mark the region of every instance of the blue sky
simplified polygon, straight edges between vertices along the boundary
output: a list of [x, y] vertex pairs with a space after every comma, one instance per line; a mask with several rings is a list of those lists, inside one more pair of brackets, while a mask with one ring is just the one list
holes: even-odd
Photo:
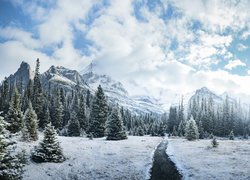
[[[215, 91], [221, 92], [228, 91], [232, 93], [249, 94], [247, 89], [246, 80], [250, 80], [250, 59], [250, 14], [250, 1], [218, 0], [205, 1], [195, 0], [191, 3], [187, 0], [180, 1], [170, 0], [139, 0], [135, 1], [129, 0], [120, 1], [116, 0], [89, 1], [83, 0], [69, 1], [65, 0], [55, 1], [51, 0], [47, 1], [43, 0], [32, 1], [18, 0], [1, 0], [0, 5], [0, 65], [5, 68], [0, 72], [1, 79], [15, 71], [23, 60], [29, 62], [33, 67], [36, 57], [41, 58], [43, 72], [51, 65], [61, 65], [81, 71], [92, 61], [96, 62], [98, 72], [107, 74], [124, 83], [132, 94], [142, 93], [146, 94], [150, 92], [153, 96], [158, 96], [162, 90], [167, 90], [189, 92], [199, 87], [206, 86]], [[132, 86], [138, 84], [137, 88]]]

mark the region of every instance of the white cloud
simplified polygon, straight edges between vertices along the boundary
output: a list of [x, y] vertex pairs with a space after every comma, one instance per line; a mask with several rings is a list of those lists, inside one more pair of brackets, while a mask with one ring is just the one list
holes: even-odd
[[240, 66], [244, 66], [242, 67], [246, 66], [246, 64], [240, 60], [238, 59], [236, 60], [230, 60], [228, 64], [224, 67], [225, 69], [232, 70], [232, 69]]
[[248, 49], [248, 47], [240, 43], [237, 45], [237, 49], [240, 51], [246, 51], [244, 50]]
[[[140, 10], [141, 15], [145, 18], [145, 22], [136, 19], [132, 0], [116, 0], [110, 1], [110, 5], [101, 8], [100, 14], [94, 19], [92, 24], [85, 24], [86, 18], [90, 18], [89, 10], [100, 1], [87, 1], [77, 0], [73, 2], [67, 0], [49, 1], [50, 7], [46, 8], [39, 5], [39, 1], [28, 2], [21, 0], [12, 0], [15, 5], [22, 7], [24, 12], [31, 16], [37, 25], [33, 28], [37, 37], [33, 32], [28, 32], [20, 28], [10, 27], [0, 29], [0, 36], [8, 40], [0, 45], [0, 58], [9, 60], [0, 62], [0, 66], [9, 67], [0, 72], [2, 76], [15, 71], [21, 60], [27, 61], [33, 64], [37, 57], [41, 58], [42, 71], [46, 70], [50, 65], [62, 65], [73, 69], [82, 70], [91, 60], [95, 60], [99, 71], [112, 76], [123, 82], [132, 94], [151, 94], [157, 97], [163, 91], [169, 90], [181, 93], [189, 92], [202, 86], [207, 86], [215, 91], [221, 92], [228, 91], [245, 93], [248, 88], [246, 81], [250, 77], [233, 75], [223, 70], [211, 71], [211, 66], [219, 63], [223, 59], [216, 57], [220, 55], [230, 62], [224, 68], [230, 70], [239, 66], [247, 66], [243, 61], [233, 59], [234, 55], [228, 50], [236, 35], [247, 37], [250, 22], [249, 5], [249, 1], [242, 1], [238, 3], [212, 0], [208, 1], [194, 0], [191, 4], [189, 0], [164, 2], [164, 6], [159, 5], [154, 11], [149, 10], [147, 6], [143, 6]], [[82, 32], [82, 36], [91, 41], [93, 44], [89, 49], [91, 56], [85, 56], [83, 50], [75, 48], [75, 30]], [[169, 2], [179, 9], [175, 18], [165, 20], [160, 17], [162, 13], [166, 11]], [[189, 26], [198, 21], [201, 27], [196, 31]], [[47, 48], [51, 50], [50, 56], [43, 53], [42, 48]], [[172, 42], [176, 42], [176, 48], [171, 49]], [[230, 29], [232, 33], [223, 33], [225, 29]]]

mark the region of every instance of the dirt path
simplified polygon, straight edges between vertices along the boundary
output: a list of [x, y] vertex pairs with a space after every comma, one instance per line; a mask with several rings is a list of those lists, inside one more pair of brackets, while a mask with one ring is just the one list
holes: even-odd
[[155, 152], [154, 157], [153, 165], [151, 169], [151, 176], [150, 180], [181, 180], [182, 178], [182, 177], [179, 173], [175, 165], [170, 159], [166, 153], [167, 143], [166, 139], [165, 141], [164, 139], [158, 146]]

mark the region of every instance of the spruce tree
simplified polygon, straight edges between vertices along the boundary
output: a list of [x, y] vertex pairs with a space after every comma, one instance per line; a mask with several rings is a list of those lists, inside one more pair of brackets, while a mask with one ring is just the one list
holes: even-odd
[[77, 114], [73, 111], [71, 114], [70, 120], [68, 124], [68, 136], [80, 136], [81, 131], [80, 130], [80, 124], [77, 117]]
[[142, 127], [140, 126], [139, 126], [136, 131], [136, 135], [139, 136], [144, 136], [144, 131]]
[[77, 115], [78, 121], [79, 119], [80, 126], [82, 130], [86, 131], [87, 127], [87, 120], [85, 112], [85, 105], [84, 98], [82, 95], [80, 99], [79, 107]]
[[39, 71], [40, 67], [40, 63], [39, 59], [37, 59], [36, 64], [35, 74], [34, 78], [33, 91], [33, 99], [32, 103], [35, 111], [37, 115], [39, 122], [39, 127], [41, 127], [41, 129], [44, 125], [42, 121], [43, 117], [43, 108], [44, 98], [42, 88], [40, 77], [40, 73]]
[[17, 180], [22, 179], [23, 167], [24, 166], [19, 156], [18, 155], [14, 155], [11, 151], [13, 149], [9, 147], [12, 145], [9, 143], [8, 142], [7, 136], [8, 132], [5, 128], [6, 128], [6, 124], [3, 119], [4, 118], [0, 117], [0, 179], [3, 180]]
[[178, 131], [176, 130], [176, 126], [174, 126], [172, 135], [174, 136], [178, 136]]
[[218, 143], [216, 138], [214, 136], [211, 142], [212, 146], [213, 147], [215, 148], [218, 147], [219, 143]]
[[52, 112], [53, 112], [51, 117], [52, 125], [57, 129], [62, 129], [63, 125], [63, 110], [64, 112], [62, 102], [60, 101], [60, 97], [58, 93], [56, 93], [56, 97], [54, 98]]
[[38, 139], [38, 129], [37, 116], [34, 110], [33, 109], [31, 102], [29, 102], [29, 106], [25, 113], [24, 120], [25, 125], [29, 133], [29, 139], [33, 141], [39, 140]]
[[120, 112], [117, 106], [112, 109], [112, 111], [108, 118], [106, 128], [107, 140], [120, 140], [127, 139], [127, 137], [121, 116]]
[[38, 163], [45, 162], [57, 162], [55, 163], [63, 162], [65, 159], [64, 154], [63, 156], [62, 148], [61, 148], [56, 136], [57, 136], [56, 132], [53, 126], [52, 126], [50, 122], [46, 127], [44, 133], [44, 138], [42, 142], [36, 147], [34, 152], [32, 154], [32, 160]]
[[178, 136], [182, 137], [183, 135], [184, 137], [185, 131], [185, 126], [184, 121], [181, 121], [178, 127], [178, 131], [177, 129], [178, 132]]
[[22, 127], [22, 121], [23, 115], [21, 109], [21, 102], [20, 95], [15, 87], [14, 92], [14, 93], [11, 100], [10, 104], [9, 109], [5, 118], [6, 120], [9, 124], [8, 130], [12, 133], [15, 133], [20, 131]]
[[191, 115], [191, 117], [189, 121], [188, 120], [185, 131], [185, 136], [187, 140], [195, 140], [199, 138], [199, 135], [198, 128], [195, 121]]
[[229, 135], [229, 140], [234, 140], [234, 134], [232, 130]]
[[9, 83], [7, 78], [5, 77], [4, 81], [2, 83], [0, 97], [0, 112], [3, 112], [4, 117], [7, 113], [9, 108], [10, 92]]
[[95, 138], [100, 137], [104, 137], [105, 131], [105, 124], [107, 119], [108, 111], [108, 107], [105, 95], [102, 88], [99, 84], [98, 89], [95, 94], [94, 100], [92, 104], [91, 112], [90, 117], [90, 125], [88, 131], [88, 133], [92, 133]]

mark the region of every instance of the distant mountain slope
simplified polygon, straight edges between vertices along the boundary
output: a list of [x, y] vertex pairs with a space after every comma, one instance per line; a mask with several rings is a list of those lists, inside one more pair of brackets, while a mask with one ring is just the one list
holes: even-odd
[[98, 74], [95, 69], [95, 65], [92, 63], [84, 69], [82, 72], [83, 73], [83, 77], [86, 82], [91, 88], [96, 89], [99, 84], [101, 85], [104, 90], [105, 93], [108, 97], [112, 104], [113, 103], [117, 103], [126, 108], [135, 112], [140, 113], [140, 112], [149, 113], [151, 112], [160, 114], [164, 112], [164, 111], [161, 107], [156, 101], [149, 97], [141, 96], [131, 97], [126, 90], [121, 82], [115, 80], [109, 76], [105, 75]]

